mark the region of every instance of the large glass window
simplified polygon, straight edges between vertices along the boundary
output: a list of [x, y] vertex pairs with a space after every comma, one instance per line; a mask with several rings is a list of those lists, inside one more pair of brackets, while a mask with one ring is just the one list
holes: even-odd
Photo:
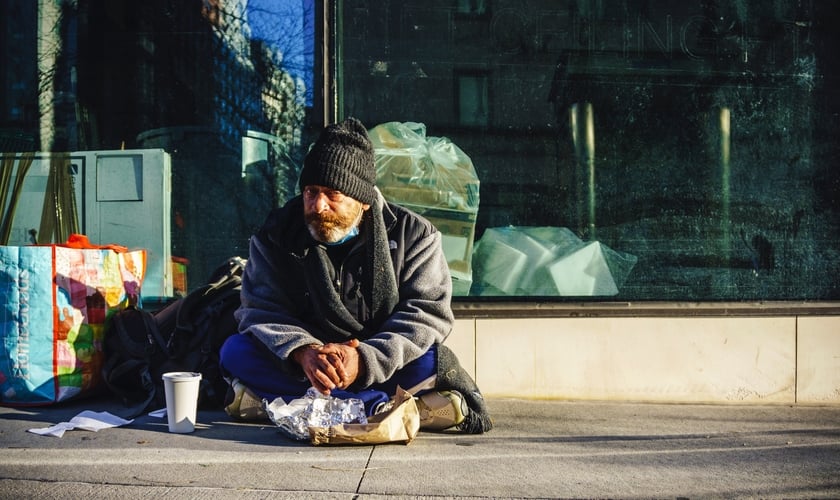
[[832, 0], [656, 0], [144, 0], [5, 0], [0, 3], [0, 243], [13, 245], [62, 241], [70, 231], [86, 232], [94, 242], [153, 248], [155, 293], [165, 300], [205, 281], [214, 268], [232, 255], [247, 256], [248, 239], [270, 209], [293, 197], [302, 156], [325, 122], [353, 115], [363, 120], [376, 138], [382, 193], [423, 213], [440, 228], [459, 301], [790, 301], [840, 300], [840, 150], [835, 135], [840, 115], [837, 14]]
[[[840, 298], [840, 174], [838, 150], [837, 8], [826, 0], [722, 1], [571, 0], [481, 1], [339, 1], [336, 26], [338, 114], [359, 117], [371, 128], [385, 124], [390, 137], [410, 123], [430, 141], [445, 137], [469, 156], [478, 179], [480, 200], [472, 228], [474, 244], [468, 276], [463, 273], [462, 248], [455, 246], [448, 256], [462, 293], [473, 298], [577, 298], [590, 295], [599, 300], [729, 301], [756, 300], [835, 300]], [[420, 181], [409, 185], [416, 193], [399, 193], [399, 201], [417, 202], [453, 239], [462, 236], [471, 214], [444, 198], [431, 199], [425, 191], [450, 188], [435, 186], [429, 168], [442, 175], [453, 166], [432, 160], [412, 167]], [[383, 141], [378, 152], [385, 159], [414, 151], [411, 141]]]

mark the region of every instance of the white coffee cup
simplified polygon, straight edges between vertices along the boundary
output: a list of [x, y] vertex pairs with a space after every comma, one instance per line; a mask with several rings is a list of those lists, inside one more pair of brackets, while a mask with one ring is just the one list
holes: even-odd
[[189, 433], [194, 431], [196, 419], [198, 394], [201, 377], [201, 373], [191, 372], [169, 372], [162, 375], [164, 383], [169, 433]]

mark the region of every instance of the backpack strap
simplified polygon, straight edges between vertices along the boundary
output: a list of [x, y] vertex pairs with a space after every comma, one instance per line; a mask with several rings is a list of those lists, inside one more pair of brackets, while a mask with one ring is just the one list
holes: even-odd
[[193, 320], [195, 316], [195, 309], [203, 305], [209, 305], [209, 302], [205, 303], [208, 296], [213, 296], [215, 301], [221, 306], [223, 302], [222, 297], [229, 294], [239, 294], [241, 283], [241, 278], [246, 261], [240, 257], [233, 257], [214, 271], [211, 276], [211, 282], [191, 292], [181, 300], [176, 313], [175, 326], [167, 342], [167, 347], [170, 347], [173, 340], [178, 334], [177, 332], [188, 332], [191, 339], [201, 341], [199, 345], [191, 343], [192, 348], [200, 345], [202, 350], [209, 350], [209, 341], [205, 342], [203, 338], [197, 340], [193, 335]]
[[[122, 400], [127, 409], [123, 411], [118, 411], [120, 417], [126, 419], [132, 419], [143, 413], [157, 396], [157, 389], [150, 372], [148, 362], [138, 359], [128, 359], [108, 369], [110, 380], [106, 380], [110, 389], [115, 392], [119, 392]], [[145, 394], [145, 398], [134, 404], [135, 399], [131, 398], [129, 393], [121, 388], [108, 383], [129, 375], [134, 378], [135, 382], [139, 382], [140, 390], [135, 394]]]
[[[118, 336], [111, 345], [118, 345], [122, 352], [118, 355], [108, 355], [103, 368], [104, 380], [109, 389], [120, 397], [128, 408], [127, 415], [120, 415], [126, 418], [134, 418], [143, 412], [157, 396], [156, 385], [152, 375], [150, 363], [155, 351], [159, 349], [164, 353], [168, 351], [152, 314], [145, 310], [130, 306], [112, 317], [113, 331], [108, 333]], [[129, 315], [140, 315], [145, 339], [139, 343], [137, 337], [131, 335], [126, 324]], [[131, 388], [124, 386], [120, 381], [131, 384]]]
[[[161, 334], [153, 315], [148, 311], [133, 306], [129, 306], [112, 317], [114, 329], [119, 337], [119, 345], [123, 346], [124, 352], [131, 357], [140, 358], [147, 358], [153, 354], [156, 348], [161, 349], [164, 353], [168, 354], [167, 346]], [[141, 346], [129, 332], [125, 322], [128, 314], [139, 314], [142, 321], [146, 339]]]

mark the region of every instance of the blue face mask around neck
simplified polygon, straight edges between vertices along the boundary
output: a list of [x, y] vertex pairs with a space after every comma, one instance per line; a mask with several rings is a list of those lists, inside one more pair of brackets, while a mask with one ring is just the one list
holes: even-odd
[[335, 242], [329, 243], [324, 243], [325, 245], [330, 246], [335, 246], [340, 245], [344, 243], [357, 236], [359, 233], [358, 225], [356, 225], [341, 239]]

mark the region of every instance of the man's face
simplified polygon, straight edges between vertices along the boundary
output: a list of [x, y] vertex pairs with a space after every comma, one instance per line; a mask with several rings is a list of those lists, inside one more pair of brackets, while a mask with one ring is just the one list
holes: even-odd
[[358, 225], [365, 210], [369, 209], [369, 205], [360, 202], [338, 191], [323, 186], [309, 185], [303, 188], [304, 217], [309, 231], [313, 238], [324, 243], [334, 243], [342, 240], [352, 229]]

